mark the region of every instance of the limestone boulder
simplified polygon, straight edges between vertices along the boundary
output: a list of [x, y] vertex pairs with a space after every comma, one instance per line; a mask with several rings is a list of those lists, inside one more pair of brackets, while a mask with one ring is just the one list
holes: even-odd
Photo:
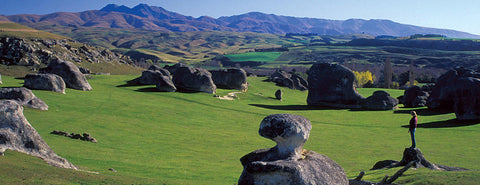
[[135, 80], [138, 84], [147, 85], [155, 85], [157, 84], [159, 80], [161, 80], [164, 76], [171, 80], [171, 77], [169, 71], [164, 69], [159, 69], [161, 70], [149, 70], [143, 71], [141, 76]]
[[21, 105], [28, 106], [28, 107], [43, 110], [48, 110], [48, 105], [42, 100], [35, 96], [31, 90], [24, 87], [19, 87], [17, 88], [0, 88], [0, 100], [12, 100], [16, 102]]
[[159, 80], [158, 78], [156, 84], [156, 89], [163, 92], [175, 92], [177, 89], [173, 82], [170, 76], [160, 76]]
[[456, 115], [457, 119], [462, 120], [480, 120], [480, 79], [478, 78], [468, 77], [466, 78], [462, 78], [458, 79], [456, 85], [456, 89], [454, 93], [453, 101], [454, 101], [453, 109]]
[[190, 92], [204, 92], [212, 94], [216, 94], [216, 86], [213, 81], [211, 73], [208, 70], [200, 68], [196, 68], [185, 65], [185, 64], [178, 63], [172, 66], [166, 66], [165, 68], [172, 74], [173, 82], [177, 89], [181, 91]]
[[240, 160], [244, 168], [238, 182], [239, 185], [256, 184], [274, 184], [297, 185], [305, 185], [309, 184], [326, 185], [335, 184], [348, 185], [348, 180], [342, 167], [326, 156], [317, 153], [312, 151], [304, 150], [303, 145], [308, 139], [312, 127], [310, 121], [304, 117], [298, 115], [286, 114], [276, 114], [265, 117], [260, 125], [259, 134], [264, 137], [275, 141], [277, 145], [274, 148], [257, 150], [242, 157]]
[[53, 74], [27, 74], [25, 77], [25, 81], [24, 86], [30, 89], [43, 90], [47, 90], [65, 94], [65, 91], [66, 85], [62, 78], [60, 76]]
[[215, 84], [218, 88], [231, 89], [235, 89], [243, 91], [247, 91], [248, 87], [247, 80], [247, 76], [246, 72], [242, 69], [235, 69], [231, 68], [233, 69], [226, 69], [212, 70], [208, 71], [212, 74], [212, 79]]
[[0, 100], [0, 153], [3, 153], [7, 149], [20, 152], [39, 157], [48, 163], [53, 166], [72, 169], [78, 169], [75, 166], [65, 159], [57, 155], [47, 144], [34, 128], [32, 127], [23, 114], [23, 107], [16, 102], [11, 100]]
[[84, 91], [88, 91], [92, 90], [92, 88], [85, 77], [80, 71], [78, 67], [71, 62], [59, 59], [55, 59], [57, 60], [52, 60], [50, 63], [47, 67], [40, 70], [41, 73], [48, 73], [55, 74], [61, 77], [64, 81], [66, 85], [66, 87]]
[[412, 86], [404, 91], [404, 101], [403, 103], [405, 107], [411, 108], [418, 107], [422, 107], [426, 106], [429, 95], [430, 94], [426, 91], [423, 91], [422, 88], [421, 88], [417, 86]]
[[371, 110], [390, 110], [397, 109], [398, 101], [396, 98], [391, 97], [389, 93], [385, 91], [376, 91], [369, 97], [362, 101], [362, 106], [364, 109]]
[[0, 84], [2, 84], [3, 83], [1, 77], [1, 73], [0, 75]]
[[289, 88], [291, 89], [295, 89], [303, 91], [308, 89], [308, 82], [302, 77], [293, 73], [289, 73], [282, 70], [277, 70], [272, 74], [271, 74], [268, 80], [276, 83], [276, 85]]
[[308, 71], [308, 91], [309, 89], [307, 100], [308, 105], [319, 106], [324, 106], [342, 108], [361, 108], [360, 104], [365, 98], [358, 93], [354, 85], [355, 76], [351, 70], [341, 65], [326, 63], [315, 63]]

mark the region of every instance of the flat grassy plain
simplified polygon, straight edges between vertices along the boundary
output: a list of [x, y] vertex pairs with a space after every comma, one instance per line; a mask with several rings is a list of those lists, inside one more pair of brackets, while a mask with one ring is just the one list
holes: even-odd
[[[59, 155], [67, 159], [84, 171], [67, 170], [48, 166], [39, 159], [15, 152], [9, 151], [0, 157], [0, 184], [190, 184], [235, 184], [243, 169], [239, 160], [242, 156], [257, 149], [274, 147], [275, 143], [258, 135], [258, 127], [264, 117], [271, 114], [286, 113], [296, 114], [304, 116], [312, 122], [312, 132], [304, 148], [330, 157], [343, 167], [350, 179], [356, 177], [360, 171], [367, 171], [364, 180], [378, 182], [386, 175], [392, 175], [399, 169], [368, 171], [376, 162], [389, 159], [400, 160], [404, 149], [410, 145], [410, 138], [406, 128], [402, 127], [408, 124], [410, 109], [403, 108], [393, 111], [365, 111], [311, 107], [306, 105], [307, 92], [303, 92], [279, 87], [259, 77], [248, 78], [249, 89], [236, 100], [232, 101], [218, 99], [207, 93], [170, 93], [156, 92], [153, 86], [121, 86], [138, 75], [98, 75], [89, 81], [94, 90], [87, 92], [67, 89], [65, 94], [34, 90], [35, 94], [50, 106], [48, 111], [25, 108], [24, 113], [27, 118], [53, 150]], [[419, 114], [419, 127], [417, 131], [417, 145], [429, 161], [438, 164], [472, 169], [471, 171], [455, 172], [440, 172], [423, 169], [409, 170], [395, 182], [406, 184], [474, 184], [480, 181], [480, 123], [457, 123], [453, 113], [441, 114], [435, 113], [422, 108], [415, 108]], [[81, 133], [86, 132], [97, 139], [99, 143], [92, 143], [49, 134], [53, 130]], [[17, 87], [22, 85], [23, 80], [3, 75], [1, 87]], [[276, 89], [284, 90], [284, 102], [273, 99]], [[368, 96], [378, 89], [358, 89], [361, 94]], [[395, 97], [404, 93], [400, 90], [387, 90]], [[221, 96], [234, 91], [218, 89], [217, 94]], [[111, 167], [118, 172], [109, 171]]]

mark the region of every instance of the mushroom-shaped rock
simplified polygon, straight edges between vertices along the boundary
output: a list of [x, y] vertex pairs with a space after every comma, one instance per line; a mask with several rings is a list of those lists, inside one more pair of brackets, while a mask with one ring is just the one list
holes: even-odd
[[56, 92], [65, 94], [65, 87], [66, 87], [65, 83], [61, 77], [57, 75], [53, 74], [27, 74], [25, 77], [25, 81], [24, 86], [31, 89], [44, 90], [48, 90]]
[[264, 137], [273, 140], [278, 144], [274, 147], [269, 149], [261, 149], [248, 154], [241, 158], [241, 162], [244, 168], [238, 183], [239, 185], [254, 184], [298, 184], [302, 185], [311, 184], [348, 184], [348, 180], [344, 171], [337, 163], [325, 156], [311, 151], [304, 150], [303, 145], [308, 139], [310, 131], [312, 127], [310, 121], [304, 117], [298, 115], [286, 114], [276, 114], [265, 117], [260, 125], [259, 134]]
[[12, 100], [17, 102], [18, 104], [28, 106], [28, 107], [43, 110], [48, 110], [48, 105], [42, 100], [35, 96], [31, 90], [24, 87], [18, 87], [14, 88], [1, 88], [0, 91], [0, 100]]
[[319, 106], [325, 106], [343, 108], [361, 108], [360, 102], [365, 99], [365, 98], [358, 93], [353, 85], [355, 78], [354, 73], [349, 69], [341, 65], [320, 62], [312, 65], [308, 72], [308, 88], [309, 90], [307, 100], [308, 105]]
[[78, 169], [65, 159], [57, 155], [47, 144], [27, 120], [23, 114], [23, 107], [14, 101], [10, 100], [6, 100], [4, 101], [0, 100], [0, 153], [1, 153], [8, 149], [33, 155], [41, 158], [49, 164], [53, 166], [74, 169]]
[[50, 63], [47, 67], [40, 70], [40, 72], [45, 73], [50, 73], [58, 75], [62, 77], [65, 83], [68, 88], [71, 88], [84, 91], [88, 91], [92, 90], [92, 88], [86, 79], [84, 75], [85, 74], [82, 74], [77, 66], [71, 62], [62, 60], [61, 59], [57, 59], [50, 62]]

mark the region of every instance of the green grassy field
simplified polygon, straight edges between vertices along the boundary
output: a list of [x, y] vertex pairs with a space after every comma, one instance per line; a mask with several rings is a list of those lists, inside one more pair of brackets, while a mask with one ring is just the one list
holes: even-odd
[[[137, 76], [133, 75], [118, 75], [104, 76], [100, 75], [88, 80], [94, 90], [87, 92], [67, 89], [65, 94], [34, 90], [35, 94], [50, 106], [48, 111], [25, 108], [24, 113], [27, 118], [53, 150], [59, 155], [64, 157], [84, 171], [66, 170], [48, 166], [36, 158], [10, 151], [0, 158], [0, 184], [36, 183], [43, 184], [235, 184], [243, 169], [239, 160], [242, 156], [257, 149], [274, 147], [275, 143], [258, 135], [258, 128], [261, 121], [267, 114], [288, 113], [301, 115], [311, 120], [313, 129], [304, 148], [326, 155], [334, 160], [344, 168], [349, 178], [355, 178], [360, 171], [366, 171], [365, 180], [378, 182], [386, 175], [392, 175], [399, 169], [368, 171], [376, 162], [389, 159], [400, 160], [405, 147], [409, 147], [410, 140], [407, 128], [401, 127], [407, 125], [410, 117], [406, 108], [395, 111], [360, 111], [345, 109], [314, 108], [306, 106], [307, 93], [278, 87], [272, 83], [264, 82], [264, 78], [249, 78], [249, 88], [247, 93], [239, 95], [239, 99], [234, 101], [220, 100], [207, 93], [171, 93], [155, 92], [152, 86], [141, 86], [119, 87]], [[437, 164], [474, 169], [470, 171], [458, 172], [438, 172], [425, 169], [409, 170], [395, 183], [414, 184], [474, 184], [480, 180], [480, 124], [472, 123], [467, 124], [455, 123], [453, 113], [445, 114], [437, 114], [421, 108], [416, 108], [419, 115], [419, 127], [417, 131], [417, 145], [429, 161]], [[87, 132], [97, 139], [99, 143], [91, 143], [50, 134], [53, 129], [79, 133]], [[24, 81], [3, 75], [1, 87], [21, 86]], [[276, 89], [284, 89], [284, 102], [273, 99]], [[358, 89], [365, 96], [370, 96], [376, 89]], [[387, 90], [395, 97], [404, 93], [400, 90]], [[223, 95], [233, 91], [219, 89], [216, 94]], [[108, 171], [113, 167], [117, 172]], [[97, 172], [100, 174], [84, 172], [85, 171]]]

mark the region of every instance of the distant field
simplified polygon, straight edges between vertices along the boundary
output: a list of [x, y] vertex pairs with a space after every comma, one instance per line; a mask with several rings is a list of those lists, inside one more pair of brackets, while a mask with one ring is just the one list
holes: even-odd
[[[409, 146], [410, 139], [405, 126], [410, 118], [408, 114], [411, 109], [401, 107], [396, 111], [358, 111], [346, 109], [315, 108], [306, 106], [307, 92], [296, 91], [276, 86], [272, 83], [264, 82], [264, 78], [248, 78], [249, 88], [246, 94], [239, 95], [239, 99], [234, 101], [219, 100], [207, 93], [169, 93], [155, 92], [152, 86], [119, 87], [138, 75], [110, 76], [99, 75], [89, 80], [94, 91], [85, 92], [68, 89], [65, 94], [34, 90], [35, 94], [50, 106], [49, 111], [42, 111], [26, 108], [24, 112], [29, 121], [56, 153], [69, 160], [83, 170], [99, 172], [99, 174], [68, 170], [50, 167], [35, 158], [9, 151], [0, 160], [0, 184], [7, 184], [147, 184], [235, 184], [243, 169], [239, 160], [242, 156], [257, 149], [273, 147], [275, 143], [258, 135], [258, 128], [261, 120], [267, 115], [281, 113], [299, 114], [311, 120], [313, 128], [309, 139], [304, 148], [326, 155], [334, 160], [344, 168], [349, 178], [355, 178], [360, 171], [367, 171], [364, 179], [376, 182], [380, 181], [385, 175], [392, 175], [399, 169], [369, 171], [375, 162], [389, 159], [400, 160], [405, 147]], [[437, 114], [422, 108], [415, 108], [419, 114], [419, 127], [417, 131], [418, 146], [429, 161], [438, 164], [468, 168], [474, 170], [462, 172], [438, 172], [425, 169], [409, 170], [395, 182], [405, 184], [474, 184], [480, 180], [480, 124], [457, 125], [450, 120], [455, 118], [454, 114]], [[61, 130], [78, 133], [87, 132], [97, 139], [98, 143], [85, 142], [49, 134], [53, 130]], [[8, 76], [2, 76], [3, 87], [21, 86], [24, 81]], [[273, 99], [276, 89], [284, 90], [284, 102]], [[368, 96], [378, 89], [358, 89], [361, 94]], [[386, 90], [396, 97], [402, 94], [402, 90]], [[221, 96], [233, 91], [219, 89], [217, 94]], [[112, 167], [119, 172], [108, 171]]]
[[249, 61], [268, 62], [274, 61], [283, 53], [281, 52], [247, 52], [249, 53], [232, 54], [224, 55], [234, 62]]

